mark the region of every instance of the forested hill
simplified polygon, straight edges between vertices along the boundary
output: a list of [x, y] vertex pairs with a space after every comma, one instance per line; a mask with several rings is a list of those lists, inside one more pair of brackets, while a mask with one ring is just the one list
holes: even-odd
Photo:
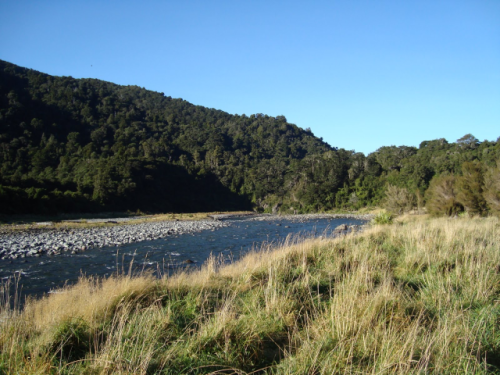
[[468, 134], [454, 144], [443, 139], [422, 142], [419, 148], [402, 146], [383, 147], [369, 155], [332, 147], [311, 133], [287, 122], [284, 116], [271, 117], [261, 114], [239, 116], [195, 105], [135, 86], [122, 86], [94, 79], [74, 79], [70, 77], [56, 77], [0, 61], [0, 214], [23, 213], [91, 212], [115, 210], [166, 212], [248, 209], [288, 212], [301, 212], [340, 208], [353, 209], [381, 202], [387, 194], [387, 186], [396, 186], [415, 197], [423, 197], [433, 178], [446, 175], [461, 175], [464, 163], [471, 162], [480, 166], [482, 173], [493, 167], [500, 156], [499, 142], [480, 141]]
[[10, 197], [0, 209], [4, 212], [44, 211], [50, 209], [61, 211], [137, 209], [161, 211], [189, 211], [246, 208], [272, 194], [279, 194], [283, 188], [283, 177], [289, 165], [310, 155], [337, 152], [310, 132], [288, 123], [284, 116], [272, 117], [263, 115], [239, 116], [195, 105], [134, 86], [121, 86], [94, 79], [74, 79], [70, 77], [55, 77], [0, 61], [0, 183], [3, 187], [3, 196]]

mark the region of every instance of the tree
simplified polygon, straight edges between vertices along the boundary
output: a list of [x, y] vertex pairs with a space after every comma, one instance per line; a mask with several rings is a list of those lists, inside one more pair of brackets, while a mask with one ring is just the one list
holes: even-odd
[[472, 162], [464, 162], [462, 165], [462, 176], [458, 177], [457, 182], [457, 199], [464, 207], [466, 211], [472, 214], [479, 214], [481, 215], [486, 213], [487, 207], [486, 202], [483, 196], [483, 177], [481, 164], [477, 161]]
[[488, 168], [484, 175], [484, 186], [483, 195], [486, 202], [490, 211], [496, 215], [500, 216], [500, 160], [495, 168]]
[[406, 159], [417, 153], [417, 149], [415, 147], [401, 146], [397, 147], [395, 146], [385, 146], [380, 148], [374, 153], [377, 161], [382, 167], [385, 171], [398, 170], [398, 171], [404, 166], [404, 159]]
[[471, 134], [469, 133], [458, 139], [456, 143], [462, 148], [468, 149], [472, 149], [476, 148], [479, 144], [480, 143], [478, 139]]

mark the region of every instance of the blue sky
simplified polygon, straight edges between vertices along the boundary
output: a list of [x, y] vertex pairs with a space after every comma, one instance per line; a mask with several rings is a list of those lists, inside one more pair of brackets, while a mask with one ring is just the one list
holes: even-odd
[[137, 85], [197, 104], [236, 114], [264, 113], [272, 116], [283, 115], [292, 123], [311, 130], [333, 146], [368, 153], [387, 145], [419, 146], [420, 141], [443, 138], [453, 141], [470, 132], [481, 140], [496, 140], [500, 135], [500, 0], [410, 1], [335, 0], [325, 1], [210, 1], [91, 1], [12, 1], [0, 0], [0, 59], [53, 75], [100, 79], [126, 85]]

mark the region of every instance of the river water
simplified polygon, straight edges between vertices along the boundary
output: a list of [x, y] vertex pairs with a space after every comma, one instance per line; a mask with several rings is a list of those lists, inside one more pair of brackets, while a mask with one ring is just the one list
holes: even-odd
[[21, 296], [38, 296], [55, 291], [67, 284], [74, 284], [81, 275], [104, 277], [119, 273], [151, 271], [157, 275], [175, 272], [179, 270], [199, 268], [211, 254], [226, 262], [235, 261], [248, 251], [257, 250], [268, 244], [279, 244], [286, 240], [287, 236], [298, 238], [325, 236], [332, 236], [335, 228], [340, 224], [361, 225], [367, 221], [355, 219], [282, 219], [278, 218], [268, 219], [254, 219], [227, 220], [229, 226], [218, 229], [167, 237], [162, 239], [141, 242], [119, 246], [90, 249], [77, 254], [64, 253], [56, 256], [45, 256], [11, 260], [0, 260], [0, 278], [4, 284], [13, 277], [17, 278]]

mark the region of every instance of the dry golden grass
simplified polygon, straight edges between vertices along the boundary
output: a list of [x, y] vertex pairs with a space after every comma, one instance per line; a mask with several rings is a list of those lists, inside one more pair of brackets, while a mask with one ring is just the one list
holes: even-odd
[[83, 319], [90, 327], [94, 327], [99, 322], [114, 313], [113, 309], [122, 302], [138, 299], [149, 294], [154, 287], [156, 282], [153, 278], [145, 276], [131, 278], [127, 277], [113, 277], [101, 280], [90, 277], [82, 277], [76, 285], [61, 289], [48, 297], [32, 303], [27, 303], [23, 313], [27, 320], [36, 330], [76, 317]]
[[105, 280], [82, 278], [78, 284], [38, 301], [29, 301], [23, 311], [15, 312], [0, 322], [0, 371], [7, 373], [56, 373], [135, 374], [158, 373], [168, 374], [247, 373], [298, 374], [365, 373], [371, 374], [474, 373], [500, 373], [500, 295], [500, 221], [494, 218], [433, 219], [408, 214], [391, 225], [372, 226], [362, 233], [334, 239], [316, 239], [305, 241], [290, 238], [277, 248], [265, 248], [250, 253], [234, 264], [224, 265], [217, 259], [210, 259], [199, 272], [181, 273], [158, 280], [147, 276], [136, 277], [115, 276]]

